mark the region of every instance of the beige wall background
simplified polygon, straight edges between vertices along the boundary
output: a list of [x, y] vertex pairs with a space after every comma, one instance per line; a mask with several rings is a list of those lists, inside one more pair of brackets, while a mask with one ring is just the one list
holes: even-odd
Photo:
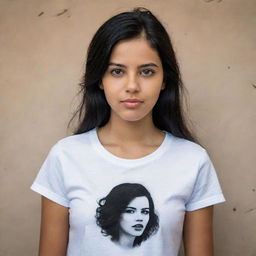
[[256, 114], [256, 0], [139, 0], [135, 1], [71, 0], [0, 0], [0, 62], [1, 92], [0, 162], [1, 166], [0, 175], [0, 256], [29, 255], [36, 255], [38, 246], [40, 217], [40, 197], [32, 192], [29, 188], [50, 148], [57, 140], [71, 134], [71, 130], [67, 130], [67, 124], [78, 101], [76, 95], [83, 68], [87, 46], [97, 28], [109, 17], [119, 12], [129, 10], [135, 6], [144, 6], [152, 10], [165, 25], [171, 36], [179, 59], [184, 81], [190, 95], [190, 118], [194, 123], [194, 127], [202, 144], [206, 146], [217, 170], [227, 202], [215, 207], [215, 256], [256, 256], [256, 181], [255, 170]]

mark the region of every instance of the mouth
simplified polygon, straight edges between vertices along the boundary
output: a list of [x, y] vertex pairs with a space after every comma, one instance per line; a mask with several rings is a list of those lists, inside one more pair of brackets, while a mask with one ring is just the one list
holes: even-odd
[[138, 99], [127, 99], [120, 102], [126, 107], [129, 108], [135, 108], [139, 106], [143, 103], [143, 101]]
[[139, 99], [126, 99], [120, 102], [141, 102], [142, 104], [143, 101]]
[[137, 224], [132, 226], [136, 231], [140, 231], [145, 227], [141, 224]]

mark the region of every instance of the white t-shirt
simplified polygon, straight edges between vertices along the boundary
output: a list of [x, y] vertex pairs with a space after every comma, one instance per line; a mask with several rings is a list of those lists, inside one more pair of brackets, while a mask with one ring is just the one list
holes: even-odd
[[61, 140], [53, 146], [31, 188], [38, 193], [59, 204], [69, 208], [70, 220], [68, 251], [67, 256], [107, 256], [111, 255], [126, 256], [177, 256], [180, 246], [185, 211], [192, 211], [225, 201], [213, 166], [205, 150], [200, 146], [187, 140], [178, 138], [166, 132], [164, 140], [157, 150], [147, 156], [137, 159], [125, 159], [117, 157], [105, 149], [98, 139], [96, 128], [86, 133], [70, 136]]

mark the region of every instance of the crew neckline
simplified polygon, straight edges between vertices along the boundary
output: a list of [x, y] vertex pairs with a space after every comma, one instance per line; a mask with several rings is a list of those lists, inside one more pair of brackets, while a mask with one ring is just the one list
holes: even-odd
[[151, 153], [145, 156], [140, 158], [130, 159], [122, 158], [115, 155], [106, 149], [101, 143], [98, 136], [97, 132], [98, 128], [94, 128], [94, 129], [90, 131], [90, 138], [93, 148], [105, 159], [115, 164], [126, 166], [135, 166], [147, 163], [160, 157], [166, 150], [167, 146], [169, 146], [171, 141], [171, 136], [168, 132], [164, 131], [162, 131], [166, 134], [162, 142], [158, 148]]

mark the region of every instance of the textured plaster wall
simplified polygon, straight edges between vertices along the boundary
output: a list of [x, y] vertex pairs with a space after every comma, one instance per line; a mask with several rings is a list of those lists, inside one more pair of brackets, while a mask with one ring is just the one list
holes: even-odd
[[50, 147], [59, 139], [72, 133], [65, 128], [77, 103], [76, 93], [83, 70], [84, 59], [89, 41], [95, 31], [102, 22], [117, 12], [128, 10], [135, 6], [144, 6], [152, 10], [164, 23], [172, 38], [179, 59], [184, 81], [190, 95], [190, 116], [202, 144], [206, 146], [216, 167], [227, 201], [227, 203], [215, 206], [215, 251], [217, 256], [256, 256], [256, 178], [255, 174], [256, 106], [256, 0], [158, 0], [131, 1], [121, 0], [117, 1], [59, 0], [0, 0], [0, 73], [1, 81], [0, 108], [1, 113], [0, 140], [0, 201], [0, 256], [29, 255], [36, 255], [38, 245], [40, 214], [40, 197], [29, 190], [29, 188]]

